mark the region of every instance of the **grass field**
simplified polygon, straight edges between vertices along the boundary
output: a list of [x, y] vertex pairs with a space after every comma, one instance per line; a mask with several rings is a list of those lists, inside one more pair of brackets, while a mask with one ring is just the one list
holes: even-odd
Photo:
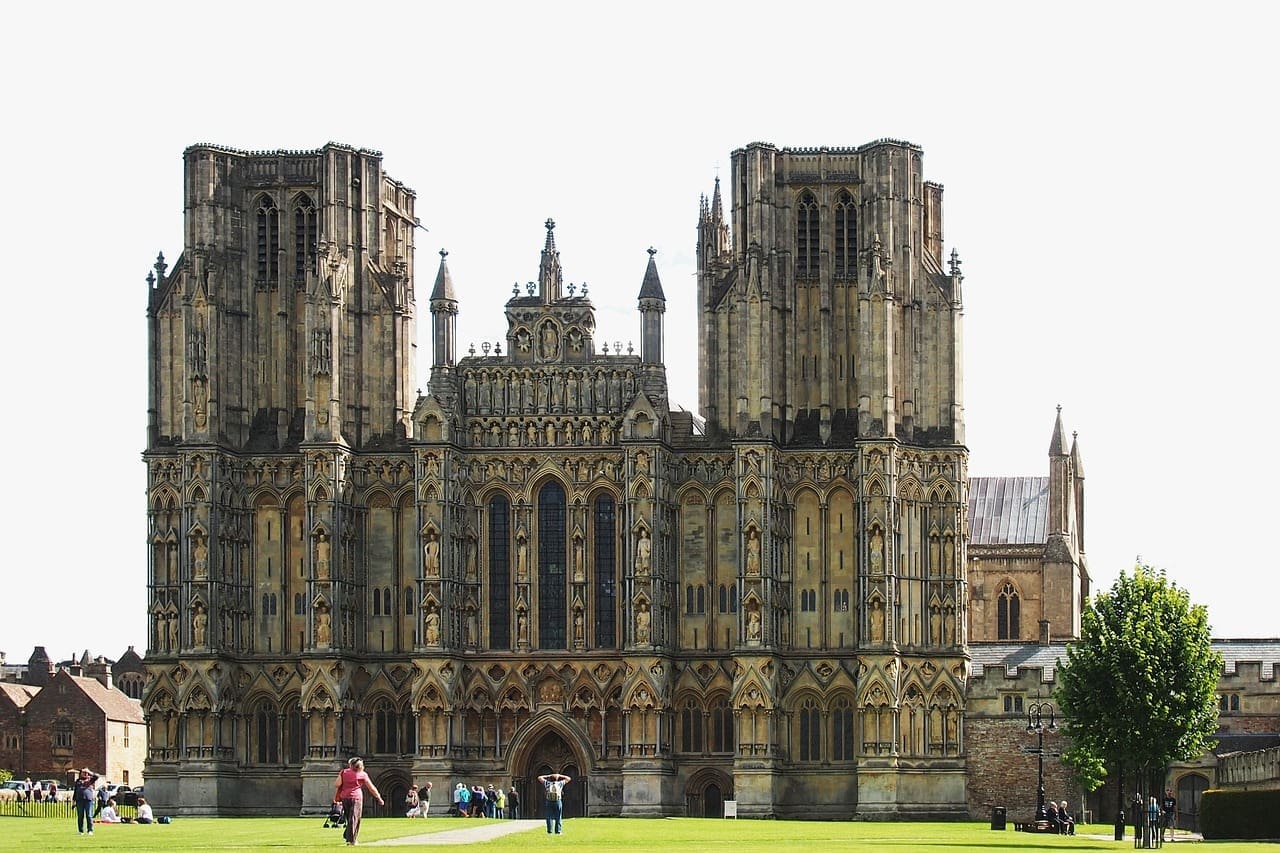
[[[1132, 851], [1132, 839], [1115, 843], [1109, 826], [1081, 827], [1081, 835], [1066, 837], [991, 831], [986, 823], [894, 823], [719, 820], [688, 818], [650, 819], [581, 818], [566, 821], [563, 836], [549, 836], [541, 824], [500, 839], [457, 846], [420, 845], [379, 848], [396, 851], [413, 849], [507, 851], [564, 850], [587, 851], [673, 851], [691, 853], [734, 850], [785, 853], [796, 851], [866, 850], [881, 853], [967, 853], [971, 851]], [[74, 820], [0, 818], [0, 848], [7, 850], [77, 850], [96, 849], [138, 851], [267, 850], [283, 849], [302, 850], [345, 849], [341, 829], [323, 828], [323, 818], [179, 818], [169, 825], [98, 825], [93, 837], [76, 835]], [[362, 848], [377, 841], [450, 830], [477, 828], [494, 821], [435, 818], [414, 821], [388, 818], [365, 820], [359, 837]], [[1165, 849], [1206, 849], [1218, 853], [1278, 849], [1270, 843], [1178, 841]]]

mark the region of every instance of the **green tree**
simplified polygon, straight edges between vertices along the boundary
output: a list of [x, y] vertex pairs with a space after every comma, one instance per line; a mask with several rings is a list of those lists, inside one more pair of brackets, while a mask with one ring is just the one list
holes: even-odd
[[1109, 773], [1117, 780], [1117, 814], [1124, 806], [1123, 782], [1127, 773], [1150, 792], [1158, 790], [1170, 762], [1196, 759], [1215, 744], [1218, 708], [1216, 690], [1223, 663], [1219, 654], [1212, 648], [1206, 607], [1192, 604], [1187, 592], [1166, 579], [1164, 572], [1138, 562], [1131, 574], [1122, 573], [1110, 591], [1097, 595], [1084, 613], [1080, 640], [1069, 646], [1056, 695], [1070, 744], [1062, 756], [1088, 790], [1096, 789]]

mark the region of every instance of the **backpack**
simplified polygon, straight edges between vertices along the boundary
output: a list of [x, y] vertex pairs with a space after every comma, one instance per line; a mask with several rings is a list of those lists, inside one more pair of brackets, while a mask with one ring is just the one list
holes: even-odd
[[561, 787], [556, 783], [548, 783], [546, 790], [546, 798], [548, 802], [556, 802], [561, 800]]

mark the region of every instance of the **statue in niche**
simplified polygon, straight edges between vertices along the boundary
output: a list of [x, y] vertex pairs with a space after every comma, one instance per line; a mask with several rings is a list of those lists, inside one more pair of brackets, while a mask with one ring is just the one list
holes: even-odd
[[746, 550], [746, 575], [758, 576], [761, 570], [760, 561], [760, 545], [758, 532], [753, 527], [749, 532]]
[[429, 455], [426, 459], [425, 464], [425, 472], [427, 476], [438, 476], [439, 472], [439, 461], [437, 456], [433, 455]]
[[474, 541], [468, 540], [464, 545], [466, 556], [465, 564], [466, 568], [466, 580], [474, 582], [477, 578], [477, 549]]
[[872, 535], [870, 544], [871, 548], [870, 558], [871, 572], [874, 574], [883, 574], [883, 554], [884, 540], [879, 528], [875, 528]]
[[949, 536], [944, 539], [943, 550], [943, 572], [945, 576], [954, 576], [954, 539]]
[[518, 427], [513, 421], [508, 428], [508, 432], [507, 447], [518, 447], [520, 443], [520, 432]]
[[532, 447], [537, 446], [537, 436], [538, 434], [536, 425], [532, 422], [529, 422], [526, 430], [527, 446]]
[[649, 459], [647, 453], [641, 452], [636, 454], [635, 461], [636, 471], [640, 474], [649, 474]]
[[465, 623], [465, 644], [468, 646], [475, 646], [478, 638], [478, 618], [475, 608], [473, 607], [467, 609]]
[[748, 611], [747, 622], [747, 637], [748, 641], [757, 642], [761, 639], [761, 616], [758, 607], [754, 606]]
[[176, 543], [170, 543], [166, 553], [166, 565], [167, 579], [169, 583], [174, 583], [178, 580], [177, 563], [178, 547]]
[[201, 647], [205, 645], [207, 637], [207, 616], [204, 608], [202, 604], [198, 603], [195, 606], [192, 617], [192, 633], [194, 646]]
[[428, 532], [424, 547], [424, 574], [428, 577], [438, 577], [440, 572], [440, 541], [434, 532]]
[[650, 641], [650, 614], [648, 604], [642, 600], [638, 605], [635, 617], [635, 640], [637, 644], [648, 644]]
[[207, 578], [208, 570], [208, 548], [205, 536], [198, 536], [195, 540], [193, 555], [193, 576], [195, 580], [203, 580]]
[[518, 541], [517, 548], [517, 557], [516, 574], [518, 582], [527, 582], [529, 574], [528, 557], [528, 548], [526, 542], [522, 536]]
[[578, 583], [585, 582], [584, 547], [581, 539], [575, 539], [574, 544], [574, 550], [573, 581]]
[[329, 612], [327, 607], [323, 605], [316, 610], [316, 645], [322, 647], [326, 647], [330, 645], [332, 640], [332, 632]]
[[550, 421], [548, 421], [545, 426], [546, 446], [551, 447], [556, 446], [556, 431], [554, 423]]
[[930, 643], [942, 643], [941, 616], [940, 608], [935, 606], [931, 608], [930, 617], [930, 632], [929, 639]]
[[577, 371], [570, 373], [566, 381], [566, 410], [571, 411], [576, 411], [579, 406], [579, 387]]
[[500, 426], [495, 423], [490, 428], [490, 436], [491, 446], [497, 447], [501, 446], [502, 438], [502, 432]]
[[601, 424], [600, 435], [600, 443], [607, 445], [613, 443], [614, 435], [614, 429], [610, 420], [606, 420]]
[[558, 337], [556, 329], [552, 323], [549, 322], [544, 324], [541, 330], [540, 343], [540, 354], [543, 360], [550, 360], [555, 358], [558, 352]]
[[331, 546], [327, 536], [322, 530], [318, 534], [315, 549], [315, 569], [317, 578], [321, 580], [328, 580], [330, 573], [330, 550]]
[[167, 620], [168, 644], [169, 651], [178, 651], [178, 617], [176, 613], [170, 615]]
[[590, 423], [584, 423], [582, 427], [581, 436], [582, 444], [587, 445], [592, 444], [592, 431]]
[[885, 616], [881, 600], [877, 597], [872, 600], [871, 607], [871, 611], [869, 615], [870, 641], [876, 644], [884, 642], [885, 627], [884, 620]]
[[440, 640], [440, 617], [433, 603], [429, 607], [424, 620], [424, 632], [425, 644], [429, 646], [434, 646], [439, 644]]
[[944, 625], [944, 634], [943, 641], [947, 644], [955, 644], [955, 624], [956, 624], [954, 608], [948, 606], [945, 610], [943, 623]]
[[526, 612], [522, 610], [517, 614], [517, 637], [518, 643], [522, 646], [527, 645], [528, 641], [528, 618]]
[[552, 375], [551, 384], [551, 405], [554, 410], [559, 411], [563, 409], [564, 399], [563, 378], [557, 373]]
[[646, 529], [642, 528], [637, 532], [636, 550], [634, 566], [636, 577], [647, 577], [650, 571], [651, 553], [651, 541]]
[[576, 611], [574, 617], [573, 626], [575, 647], [581, 648], [585, 642], [585, 637], [584, 618], [581, 611]]

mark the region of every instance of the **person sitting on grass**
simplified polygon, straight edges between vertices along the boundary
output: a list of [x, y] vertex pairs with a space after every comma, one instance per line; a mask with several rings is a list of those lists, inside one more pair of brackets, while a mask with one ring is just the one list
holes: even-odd
[[141, 824], [149, 824], [153, 823], [153, 812], [151, 807], [144, 798], [139, 797], [137, 805], [137, 814], [135, 822]]
[[103, 823], [120, 823], [121, 819], [116, 809], [116, 802], [114, 798], [108, 798], [100, 813], [99, 820]]

